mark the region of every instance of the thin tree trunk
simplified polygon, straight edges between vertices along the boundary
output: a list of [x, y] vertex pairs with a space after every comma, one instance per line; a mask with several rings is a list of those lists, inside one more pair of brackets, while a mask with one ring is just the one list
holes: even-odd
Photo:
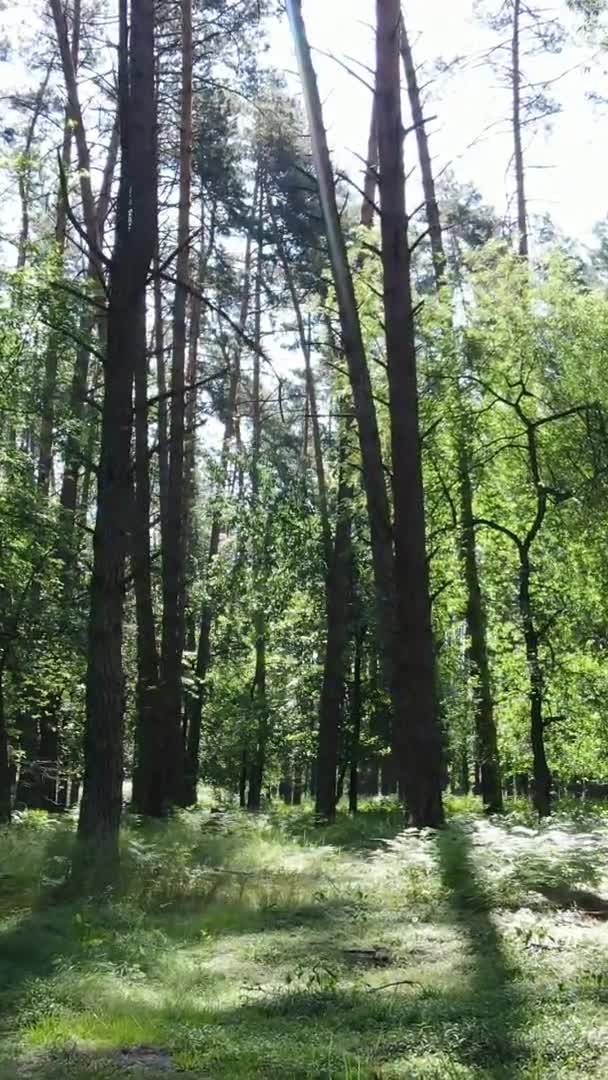
[[[489, 811], [502, 810], [502, 793], [496, 727], [494, 718], [487, 645], [487, 637], [476, 550], [472, 491], [466, 430], [466, 417], [461, 407], [458, 428], [455, 435], [458, 464], [460, 502], [461, 552], [466, 590], [466, 609], [465, 614], [469, 643], [468, 652], [471, 665], [477, 681], [475, 711], [478, 750], [482, 764], [482, 799]], [[402, 16], [401, 31], [401, 52], [413, 121], [415, 128], [436, 286], [439, 291], [445, 285], [447, 263], [428, 141], [415, 65], [404, 20]], [[462, 407], [461, 395], [457, 386], [458, 402]]]
[[394, 738], [407, 806], [415, 825], [438, 826], [442, 821], [440, 733], [434, 710], [434, 662], [428, 570], [425, 545], [425, 524], [418, 416], [415, 339], [404, 193], [403, 136], [400, 88], [400, 0], [377, 0], [377, 60], [376, 77], [385, 327], [390, 405], [394, 511], [395, 591], [397, 602], [397, 628], [400, 653], [394, 679], [401, 709], [395, 723]]
[[[261, 544], [257, 536], [254, 540], [253, 564], [254, 584], [254, 607], [255, 668], [251, 691], [255, 728], [255, 749], [250, 758], [249, 782], [247, 808], [252, 812], [260, 809], [268, 732], [268, 717], [266, 671], [266, 640], [265, 585], [268, 536], [271, 520], [267, 518], [264, 528], [264, 537]], [[252, 401], [252, 449], [251, 472], [252, 508], [254, 519], [260, 513], [259, 470], [263, 417], [262, 416], [260, 365], [262, 281], [263, 251], [263, 213], [266, 200], [263, 177], [260, 180], [256, 276], [255, 281], [255, 316]]]
[[475, 714], [477, 745], [480, 767], [481, 793], [483, 802], [489, 812], [501, 812], [503, 807], [501, 774], [487, 644], [486, 622], [477, 559], [473, 505], [473, 496], [464, 431], [460, 431], [458, 440], [461, 540], [462, 559], [466, 592], [466, 610], [465, 615], [468, 638], [468, 657], [476, 681], [475, 694]]
[[162, 294], [159, 268], [160, 262], [157, 250], [154, 259], [154, 334], [158, 396], [157, 413], [158, 454], [159, 464], [159, 497], [161, 517], [161, 521], [166, 521], [167, 517], [168, 492], [169, 488], [169, 452], [167, 406], [167, 391]]
[[120, 0], [119, 86], [121, 174], [116, 213], [116, 236], [109, 285], [106, 362], [97, 491], [97, 512], [93, 544], [93, 569], [91, 586], [84, 750], [84, 788], [78, 827], [79, 844], [74, 868], [76, 879], [85, 882], [106, 880], [118, 857], [118, 837], [122, 800], [124, 681], [122, 658], [122, 638], [125, 562], [131, 518], [132, 494], [130, 452], [132, 425], [132, 391], [137, 337], [134, 333], [154, 249], [156, 224], [155, 189], [154, 0], [131, 0], [130, 35], [128, 31], [127, 0]]
[[543, 681], [539, 655], [539, 639], [533, 616], [530, 588], [531, 570], [528, 551], [520, 547], [519, 605], [523, 628], [529, 679], [530, 727], [533, 756], [533, 772], [534, 776], [533, 797], [534, 805], [540, 817], [548, 816], [551, 811], [551, 793], [552, 777], [548, 766], [544, 742], [543, 695]]
[[239, 805], [241, 809], [245, 809], [247, 802], [247, 785], [248, 765], [247, 752], [245, 748], [242, 753], [241, 762], [241, 766], [239, 774]]
[[302, 16], [300, 0], [286, 0], [299, 65], [309, 122], [312, 150], [318, 182], [342, 332], [342, 345], [348, 366], [357, 423], [368, 512], [380, 635], [387, 683], [392, 686], [395, 644], [394, 621], [394, 573], [391, 523], [377, 419], [351, 274], [337, 204], [333, 173], [323, 121], [321, 101]]
[[9, 761], [8, 735], [4, 704], [4, 663], [0, 667], [0, 824], [9, 824], [11, 819], [11, 773]]
[[352, 556], [351, 539], [353, 490], [346, 474], [347, 441], [345, 432], [342, 438], [337, 514], [333, 555], [327, 575], [326, 596], [327, 635], [323, 677], [319, 708], [318, 774], [316, 796], [316, 814], [324, 820], [334, 821], [337, 799], [336, 776], [339, 731], [341, 726], [344, 692], [345, 657], [348, 640], [348, 609], [351, 590], [351, 562]]
[[162, 736], [163, 721], [159, 697], [159, 664], [152, 594], [150, 531], [150, 504], [151, 500], [149, 462], [148, 413], [148, 365], [146, 331], [145, 294], [141, 299], [136, 328], [138, 342], [135, 357], [135, 481], [134, 487], [132, 545], [132, 572], [134, 584], [137, 633], [137, 678], [135, 756], [132, 798], [134, 808], [138, 813], [159, 817], [168, 809], [163, 803], [164, 752]]
[[328, 508], [324, 465], [316, 397], [316, 390], [311, 361], [309, 335], [306, 331], [303, 315], [294, 277], [281, 236], [271, 198], [269, 206], [273, 227], [274, 237], [294, 312], [302, 354], [305, 362], [306, 399], [310, 412], [305, 414], [310, 418], [313, 441], [319, 506], [326, 568], [330, 567], [332, 556], [332, 540]]
[[[192, 805], [196, 802], [200, 755], [201, 728], [206, 689], [206, 681], [211, 659], [211, 635], [215, 606], [211, 597], [207, 595], [203, 602], [200, 615], [195, 672], [195, 687], [187, 705], [188, 722], [184, 784], [184, 805]], [[238, 337], [228, 378], [228, 392], [222, 445], [220, 478], [218, 486], [218, 504], [213, 511], [206, 571], [208, 583], [215, 558], [218, 553], [222, 527], [221, 500], [226, 488], [230, 453], [236, 434], [235, 421], [240, 380], [241, 336]], [[252, 241], [251, 234], [247, 234], [239, 324], [239, 335], [243, 334], [246, 328], [250, 305]], [[254, 214], [258, 198], [258, 183], [256, 178], [253, 197]]]
[[35, 98], [31, 119], [27, 129], [21, 164], [18, 169], [18, 185], [21, 215], [21, 223], [18, 243], [17, 270], [23, 269], [26, 264], [28, 251], [30, 224], [30, 201], [31, 163], [30, 156], [35, 137], [36, 128], [42, 111], [53, 65], [53, 59], [47, 66], [46, 71]]
[[304, 786], [303, 781], [302, 769], [301, 765], [296, 764], [294, 768], [294, 774], [292, 796], [292, 802], [294, 806], [298, 806], [302, 804], [303, 786]]
[[400, 46], [413, 124], [415, 130], [428, 228], [436, 282], [439, 286], [445, 282], [446, 258], [443, 242], [441, 224], [427, 134], [416, 70], [404, 20], [402, 16]]
[[54, 22], [61, 60], [70, 116], [70, 121], [74, 134], [77, 152], [83, 215], [91, 256], [100, 271], [98, 258], [100, 249], [95, 202], [91, 180], [91, 168], [90, 155], [78, 89], [76, 67], [70, 44], [67, 20], [60, 0], [48, 0]]
[[[55, 792], [57, 775], [59, 704], [58, 696], [54, 694], [50, 701], [40, 703], [40, 717], [37, 725], [31, 718], [28, 722], [33, 728], [21, 749], [26, 749], [29, 741], [29, 752], [21, 764], [17, 800], [27, 807], [51, 810], [56, 808]], [[48, 501], [53, 467], [53, 448], [57, 373], [61, 338], [59, 330], [51, 329], [48, 337], [41, 394], [41, 414], [38, 445], [38, 457], [36, 481], [38, 493], [44, 501]], [[61, 190], [58, 197], [55, 226], [55, 239], [58, 270], [62, 270], [67, 236], [67, 218]], [[26, 192], [21, 192], [23, 217], [20, 254], [21, 266], [25, 265], [28, 236], [28, 223], [25, 199], [29, 196], [29, 183]], [[71, 129], [66, 123], [62, 152], [63, 170], [68, 173], [71, 155]], [[30, 143], [50, 72], [50, 67], [38, 94], [35, 113], [27, 136]], [[35, 580], [32, 591], [32, 604], [34, 611], [40, 607], [40, 582]], [[77, 55], [79, 44], [72, 42], [72, 51]]]
[[521, 256], [527, 259], [529, 252], [527, 217], [527, 204], [525, 186], [525, 174], [522, 135], [521, 104], [521, 92], [522, 80], [521, 73], [520, 38], [521, 0], [513, 0], [512, 47], [512, 120], [514, 143], [514, 159], [516, 183], [517, 216], [518, 232], [518, 249]]
[[[19, 798], [31, 806], [54, 810], [58, 809], [57, 795], [60, 741], [60, 717], [61, 695], [57, 693], [41, 707], [38, 743], [31, 766], [22, 769]], [[37, 487], [43, 498], [48, 499], [53, 467], [53, 451], [58, 362], [61, 342], [59, 332], [52, 330], [47, 346], [42, 394], [42, 412], [38, 452]], [[56, 553], [63, 563], [63, 586], [66, 591], [66, 609], [69, 608], [71, 591], [74, 585], [73, 516], [76, 505], [76, 487], [80, 456], [77, 447], [77, 439], [70, 433], [67, 440], [60, 503], [62, 510], [61, 532]], [[112, 131], [99, 197], [95, 206], [97, 234], [100, 242], [109, 208], [112, 182], [118, 151], [118, 127], [116, 121]], [[78, 349], [71, 395], [72, 416], [77, 420], [81, 418], [88, 370], [88, 351], [83, 344]], [[58, 193], [55, 233], [56, 253], [62, 270], [67, 236], [67, 198], [62, 179]], [[73, 71], [77, 73], [80, 44], [80, 0], [76, 0], [73, 11], [70, 54]], [[64, 178], [69, 173], [73, 134], [69, 103], [66, 110], [62, 156], [62, 170]], [[92, 318], [88, 311], [82, 316], [81, 331], [84, 341], [91, 334]], [[94, 260], [89, 258], [89, 273], [92, 278], [95, 273]], [[100, 331], [100, 342], [105, 332], [104, 325]], [[81, 188], [88, 181], [81, 176]], [[40, 602], [34, 597], [34, 608]], [[101, 327], [103, 320], [99, 315], [98, 320]]]
[[372, 228], [376, 206], [376, 195], [378, 183], [378, 151], [376, 98], [374, 94], [372, 105], [364, 181], [363, 196], [360, 215], [360, 224], [367, 228]]
[[180, 133], [177, 279], [174, 302], [169, 445], [170, 449], [166, 520], [164, 524], [162, 540], [163, 615], [162, 628], [161, 667], [165, 732], [166, 789], [162, 800], [168, 804], [179, 801], [183, 791], [184, 753], [182, 723], [182, 660], [185, 630], [185, 488], [184, 484], [186, 316], [189, 289], [190, 209], [192, 162], [192, 71], [193, 65], [192, 0], [181, 0], [181, 78]]
[[362, 714], [362, 667], [363, 647], [365, 636], [365, 628], [362, 628], [355, 636], [355, 648], [352, 689], [351, 708], [352, 739], [350, 761], [349, 790], [349, 811], [352, 815], [358, 812], [359, 775], [360, 743]]

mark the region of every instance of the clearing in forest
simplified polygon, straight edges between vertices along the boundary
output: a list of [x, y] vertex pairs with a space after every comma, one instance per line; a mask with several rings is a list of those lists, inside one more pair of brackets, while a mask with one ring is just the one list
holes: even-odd
[[66, 900], [61, 891], [74, 822], [26, 812], [0, 839], [2, 1080], [54, 1080], [189, 1077], [204, 1080], [504, 1080], [599, 1080], [608, 1076], [606, 924], [601, 903], [608, 850], [608, 814], [560, 814], [538, 828], [521, 808], [491, 823], [462, 803], [453, 805], [448, 826], [440, 833], [405, 829], [400, 812], [390, 804], [369, 804], [354, 821], [340, 814], [335, 826], [315, 828], [310, 810], [277, 810], [261, 816], [200, 811], [179, 814], [166, 825], [129, 820], [123, 834], [123, 881], [117, 891], [87, 902]]

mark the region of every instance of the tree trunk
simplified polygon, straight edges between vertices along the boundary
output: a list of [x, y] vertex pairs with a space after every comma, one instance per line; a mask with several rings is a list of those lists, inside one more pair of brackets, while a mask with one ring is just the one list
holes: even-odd
[[9, 824], [11, 819], [11, 772], [9, 762], [8, 733], [4, 705], [4, 675], [3, 664], [0, 668], [0, 824]]
[[159, 495], [161, 522], [167, 521], [169, 480], [169, 451], [166, 364], [164, 336], [164, 325], [162, 305], [162, 294], [160, 276], [160, 261], [157, 249], [154, 260], [154, 334], [158, 396], [157, 415], [157, 429], [159, 476]]
[[376, 77], [385, 327], [389, 387], [394, 509], [395, 583], [399, 661], [394, 673], [395, 694], [400, 706], [395, 722], [394, 739], [408, 810], [415, 825], [436, 826], [443, 822], [440, 733], [434, 712], [434, 662], [427, 560], [425, 546], [425, 525], [418, 417], [415, 340], [404, 193], [403, 136], [400, 89], [400, 0], [377, 0], [377, 62]]
[[376, 206], [375, 200], [378, 183], [378, 149], [377, 126], [377, 114], [376, 99], [374, 94], [372, 105], [364, 181], [363, 196], [360, 217], [360, 224], [366, 228], [372, 228]]
[[319, 709], [319, 730], [316, 814], [324, 820], [334, 821], [336, 807], [336, 778], [338, 739], [342, 717], [346, 651], [348, 640], [348, 611], [351, 588], [351, 567], [352, 489], [346, 474], [346, 434], [343, 432], [342, 440], [337, 512], [333, 557], [327, 575], [326, 596], [327, 635], [323, 677]]
[[[377, 419], [351, 273], [337, 205], [333, 173], [323, 121], [321, 101], [302, 16], [300, 0], [286, 0], [299, 65], [309, 121], [313, 157], [316, 171], [342, 331], [342, 347], [347, 361], [357, 423], [369, 522], [379, 627], [386, 681], [391, 686], [395, 644], [394, 621], [394, 572], [391, 523]], [[401, 704], [394, 701], [397, 713]]]
[[137, 670], [135, 750], [132, 800], [135, 811], [143, 815], [160, 816], [168, 810], [163, 800], [165, 794], [163, 734], [163, 720], [160, 706], [158, 680], [159, 666], [152, 592], [150, 533], [150, 490], [148, 416], [148, 370], [145, 296], [142, 296], [134, 330], [137, 334], [138, 341], [135, 357], [135, 480], [133, 505], [132, 562], [136, 612]]
[[512, 47], [512, 121], [514, 141], [514, 163], [515, 167], [518, 235], [518, 249], [521, 256], [527, 259], [529, 252], [527, 220], [527, 204], [525, 186], [525, 174], [522, 135], [521, 106], [521, 87], [522, 83], [520, 59], [520, 32], [521, 0], [513, 0]]
[[[482, 763], [482, 799], [488, 811], [499, 812], [502, 808], [502, 790], [487, 648], [487, 637], [476, 550], [473, 508], [473, 495], [470, 474], [465, 415], [462, 408], [456, 435], [460, 498], [461, 554], [467, 595], [465, 616], [469, 641], [468, 654], [477, 682], [475, 709], [478, 750]], [[401, 27], [401, 53], [416, 137], [436, 285], [439, 291], [446, 283], [446, 270], [447, 264], [431, 159], [415, 65], [403, 17]], [[462, 405], [460, 390], [457, 386], [458, 404]]]
[[189, 290], [190, 208], [192, 161], [192, 69], [193, 65], [192, 0], [181, 0], [181, 76], [179, 198], [177, 239], [178, 251], [176, 267], [177, 273], [173, 317], [173, 348], [172, 352], [168, 490], [166, 519], [164, 523], [162, 542], [163, 612], [161, 659], [161, 668], [165, 733], [164, 745], [166, 788], [162, 800], [167, 804], [179, 801], [183, 793], [184, 751], [182, 725], [182, 661], [185, 627], [185, 495], [184, 472], [185, 434], [185, 407], [186, 308]]
[[293, 789], [292, 800], [294, 806], [299, 806], [302, 802], [303, 788], [304, 786], [302, 769], [301, 765], [297, 764], [294, 767]]
[[349, 785], [349, 810], [350, 814], [356, 814], [358, 809], [360, 744], [362, 709], [362, 682], [361, 677], [363, 646], [365, 634], [365, 630], [361, 629], [355, 636], [355, 651], [352, 690], [351, 713], [352, 737]]
[[27, 260], [30, 228], [30, 198], [31, 162], [30, 156], [37, 126], [47, 91], [53, 65], [53, 59], [47, 66], [44, 77], [37, 92], [31, 117], [26, 134], [25, 143], [21, 156], [21, 161], [18, 167], [18, 186], [21, 214], [21, 218], [16, 269], [20, 270], [24, 268]]
[[306, 332], [303, 315], [294, 277], [281, 236], [271, 200], [269, 198], [269, 207], [272, 220], [275, 241], [288, 288], [297, 326], [300, 345], [305, 364], [306, 400], [312, 431], [316, 473], [319, 510], [320, 515], [326, 568], [330, 566], [332, 555], [332, 541], [327, 500], [327, 492], [317, 405], [316, 387], [311, 361], [310, 335]]
[[[206, 596], [201, 607], [195, 671], [195, 688], [187, 704], [187, 739], [183, 802], [187, 805], [195, 805], [197, 798], [202, 717], [205, 698], [205, 684], [210, 665], [211, 653], [210, 649], [214, 607], [211, 597]], [[228, 391], [221, 457], [221, 470], [218, 491], [219, 501], [223, 495], [226, 487], [230, 453], [236, 432], [235, 418], [240, 381], [241, 337], [236, 343], [228, 379]], [[239, 322], [239, 331], [242, 335], [246, 328], [250, 305], [252, 241], [250, 232], [246, 241], [245, 258]], [[219, 504], [213, 511], [206, 572], [208, 581], [219, 550], [222, 522], [221, 510]], [[257, 180], [254, 186], [253, 203], [254, 213], [257, 206], [258, 188]]]
[[118, 856], [118, 837], [122, 800], [124, 681], [122, 658], [123, 605], [125, 586], [125, 563], [131, 519], [132, 493], [130, 453], [132, 425], [132, 389], [137, 341], [137, 317], [145, 300], [146, 282], [154, 248], [156, 223], [155, 205], [154, 0], [131, 0], [131, 24], [128, 32], [127, 0], [120, 0], [119, 91], [121, 159], [120, 187], [117, 200], [115, 245], [110, 275], [104, 386], [91, 589], [84, 747], [84, 788], [79, 818], [75, 876], [82, 883], [103, 882], [113, 872]]
[[67, 19], [60, 0], [49, 0], [54, 22], [68, 101], [69, 121], [74, 134], [77, 152], [83, 215], [90, 252], [90, 256], [101, 274], [100, 253], [100, 241], [95, 203], [91, 180], [91, 169], [90, 154], [80, 101], [77, 80], [77, 56], [73, 53], [70, 43]]
[[436, 283], [440, 285], [445, 282], [446, 258], [443, 242], [441, 224], [428, 141], [417, 75], [404, 18], [402, 16], [400, 45], [413, 123], [415, 131], [430, 242]]
[[[266, 640], [265, 585], [268, 538], [270, 519], [268, 515], [264, 527], [264, 536], [261, 546], [258, 537], [254, 539], [253, 563], [254, 567], [254, 605], [255, 668], [251, 692], [255, 732], [255, 749], [250, 758], [249, 782], [247, 808], [252, 812], [260, 809], [268, 730], [268, 715], [266, 673]], [[260, 181], [255, 304], [255, 317], [252, 401], [252, 449], [251, 472], [252, 507], [254, 520], [260, 511], [259, 486], [259, 466], [262, 430], [261, 386], [260, 377], [261, 313], [263, 248], [263, 216], [265, 201], [264, 181], [261, 177]]]
[[478, 570], [473, 509], [473, 496], [464, 435], [459, 438], [459, 467], [461, 546], [466, 592], [466, 623], [468, 635], [468, 658], [476, 680], [475, 693], [475, 714], [478, 758], [480, 763], [481, 794], [484, 805], [489, 812], [501, 812], [503, 807], [501, 773], [488, 657], [486, 624]]
[[530, 580], [531, 572], [528, 551], [520, 548], [519, 604], [524, 634], [527, 663], [530, 683], [529, 691], [531, 740], [533, 755], [533, 803], [540, 817], [548, 816], [551, 811], [551, 791], [552, 777], [548, 766], [544, 742], [543, 698], [543, 681], [538, 650], [539, 640], [533, 616], [530, 592]]
[[241, 766], [239, 776], [239, 805], [242, 810], [247, 806], [247, 785], [248, 765], [247, 752], [245, 748], [242, 753], [241, 762]]

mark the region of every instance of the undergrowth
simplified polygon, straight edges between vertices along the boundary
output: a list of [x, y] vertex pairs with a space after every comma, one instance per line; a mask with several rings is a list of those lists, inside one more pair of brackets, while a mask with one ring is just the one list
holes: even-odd
[[[608, 1076], [605, 1015], [608, 986], [604, 924], [571, 907], [569, 889], [584, 886], [602, 893], [608, 852], [608, 818], [605, 808], [561, 810], [540, 827], [521, 803], [495, 822], [484, 819], [475, 800], [449, 800], [449, 825], [439, 833], [406, 829], [399, 806], [387, 799], [366, 803], [356, 820], [340, 813], [334, 826], [317, 826], [311, 808], [277, 808], [259, 816], [207, 809], [176, 814], [169, 822], [153, 823], [127, 817], [122, 835], [121, 880], [102, 896], [76, 899], [64, 890], [75, 824], [73, 818], [26, 812], [0, 834], [0, 986], [1, 1080], [190, 1076], [212, 1080], [351, 1080], [482, 1080], [600, 1078]], [[564, 904], [549, 903], [542, 890], [547, 885], [563, 893]]]

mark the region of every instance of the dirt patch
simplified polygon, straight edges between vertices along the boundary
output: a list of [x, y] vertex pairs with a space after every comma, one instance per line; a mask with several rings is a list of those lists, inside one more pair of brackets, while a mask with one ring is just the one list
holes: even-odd
[[111, 1060], [124, 1069], [148, 1069], [156, 1072], [171, 1071], [174, 1067], [172, 1060], [167, 1052], [159, 1048], [147, 1046], [123, 1047], [110, 1055]]

